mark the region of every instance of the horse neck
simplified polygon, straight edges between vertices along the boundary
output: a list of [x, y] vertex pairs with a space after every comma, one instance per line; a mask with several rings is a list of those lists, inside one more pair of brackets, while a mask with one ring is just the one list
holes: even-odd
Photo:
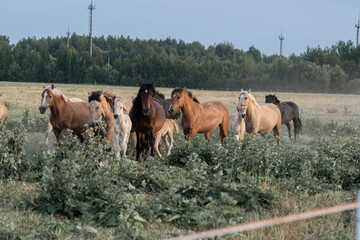
[[54, 96], [54, 102], [52, 106], [50, 107], [51, 113], [55, 116], [61, 115], [63, 111], [65, 108], [64, 106], [67, 104], [63, 99], [61, 96]]
[[125, 113], [122, 111], [119, 115], [118, 113], [118, 117], [117, 120], [119, 124], [120, 124], [125, 122]]
[[113, 116], [113, 112], [111, 110], [110, 106], [107, 102], [103, 103], [102, 101], [101, 106], [102, 110], [103, 108], [103, 117], [108, 126], [110, 124], [111, 126], [108, 127], [112, 127], [112, 126], [114, 120]]
[[260, 111], [260, 109], [254, 102], [250, 102], [250, 104], [248, 106], [246, 114], [247, 119], [251, 120], [256, 114], [256, 113]]
[[185, 95], [185, 99], [184, 104], [181, 108], [182, 113], [185, 118], [192, 115], [195, 109], [200, 107], [201, 109], [201, 104], [193, 101], [188, 95]]

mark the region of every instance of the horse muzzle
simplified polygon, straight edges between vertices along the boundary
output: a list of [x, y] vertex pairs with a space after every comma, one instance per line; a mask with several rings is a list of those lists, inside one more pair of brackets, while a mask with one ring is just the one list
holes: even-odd
[[49, 106], [46, 106], [40, 105], [39, 108], [40, 113], [43, 114], [45, 113], [48, 107]]
[[245, 118], [246, 117], [246, 113], [241, 113], [242, 118]]
[[96, 126], [96, 122], [94, 121], [89, 121], [88, 124], [89, 127], [94, 128]]
[[145, 108], [147, 109], [142, 109], [142, 111], [143, 115], [148, 116], [150, 112], [150, 108]]
[[118, 114], [114, 114], [114, 118], [117, 119], [118, 118]]

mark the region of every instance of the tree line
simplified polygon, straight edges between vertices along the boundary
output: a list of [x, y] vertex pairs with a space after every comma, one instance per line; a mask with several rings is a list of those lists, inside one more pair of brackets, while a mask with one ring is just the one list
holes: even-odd
[[251, 88], [258, 91], [331, 92], [359, 93], [360, 89], [360, 47], [356, 47], [352, 41], [345, 42], [341, 40], [331, 47], [319, 48], [307, 48], [305, 52], [297, 56], [293, 54], [288, 57], [281, 57], [277, 54], [268, 56], [251, 45], [247, 51], [235, 48], [231, 43], [222, 43], [206, 47], [199, 42], [187, 43], [183, 41], [170, 38], [163, 40], [150, 40], [133, 39], [129, 37], [103, 36], [93, 38], [93, 55], [89, 55], [89, 39], [86, 35], [81, 36], [74, 33], [70, 37], [68, 46], [66, 37], [46, 38], [25, 38], [14, 44], [10, 44], [8, 36], [0, 36], [0, 81], [10, 81], [101, 84], [132, 86], [136, 86], [138, 82], [148, 82], [155, 81], [158, 87], [167, 87], [184, 86], [198, 89], [237, 90], [241, 88]]

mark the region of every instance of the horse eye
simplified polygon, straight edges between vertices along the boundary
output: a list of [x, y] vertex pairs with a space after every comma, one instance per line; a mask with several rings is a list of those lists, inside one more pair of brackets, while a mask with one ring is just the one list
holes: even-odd
[[97, 105], [96, 109], [98, 110], [99, 108]]
[[247, 97], [243, 98], [246, 100], [247, 100]]
[[177, 99], [180, 99], [180, 96], [177, 96]]
[[49, 96], [50, 100], [52, 97], [50, 94]]

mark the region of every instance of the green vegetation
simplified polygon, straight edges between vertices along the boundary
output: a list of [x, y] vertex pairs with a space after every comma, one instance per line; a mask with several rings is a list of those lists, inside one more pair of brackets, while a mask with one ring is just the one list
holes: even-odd
[[351, 41], [347, 42], [341, 41], [330, 47], [322, 48], [309, 48], [299, 56], [292, 55], [287, 58], [276, 55], [266, 56], [253, 46], [246, 51], [234, 48], [229, 42], [210, 46], [206, 48], [199, 42], [188, 43], [169, 38], [162, 40], [143, 40], [126, 37], [103, 36], [94, 38], [93, 56], [91, 58], [88, 49], [90, 40], [85, 36], [80, 36], [74, 33], [71, 37], [69, 47], [66, 46], [67, 38], [47, 38], [37, 39], [33, 38], [23, 39], [14, 45], [9, 44], [7, 36], [0, 36], [0, 81], [50, 82], [59, 83], [83, 83], [131, 86], [136, 86], [138, 81], [147, 82], [156, 81], [156, 87], [167, 87], [184, 86], [197, 89], [215, 89], [219, 90], [249, 88], [260, 90], [303, 92], [307, 91], [316, 92], [336, 92], [359, 93], [360, 71], [359, 65], [360, 48], [355, 46]]
[[[243, 141], [235, 141], [231, 135], [224, 145], [219, 144], [216, 134], [209, 143], [199, 134], [191, 142], [184, 142], [182, 133], [177, 135], [172, 155], [165, 161], [151, 157], [142, 163], [127, 158], [117, 159], [107, 143], [89, 133], [90, 137], [82, 144], [69, 132], [64, 135], [62, 147], [53, 146], [45, 150], [38, 150], [32, 155], [26, 152], [26, 139], [32, 143], [34, 133], [47, 122], [25, 111], [19, 120], [9, 120], [5, 128], [0, 131], [0, 212], [0, 239], [28, 238], [47, 239], [101, 239], [105, 238], [126, 239], [155, 239], [276, 216], [353, 201], [360, 182], [359, 130], [347, 124], [340, 125], [335, 122], [324, 123], [315, 119], [304, 120], [304, 134], [313, 138], [306, 148], [297, 148], [293, 142], [285, 141], [278, 147], [272, 134], [264, 134], [254, 139], [248, 137]], [[354, 235], [355, 217], [352, 211], [293, 224], [267, 229], [248, 232], [240, 235], [249, 239], [268, 239], [281, 238], [304, 239], [352, 239]]]

